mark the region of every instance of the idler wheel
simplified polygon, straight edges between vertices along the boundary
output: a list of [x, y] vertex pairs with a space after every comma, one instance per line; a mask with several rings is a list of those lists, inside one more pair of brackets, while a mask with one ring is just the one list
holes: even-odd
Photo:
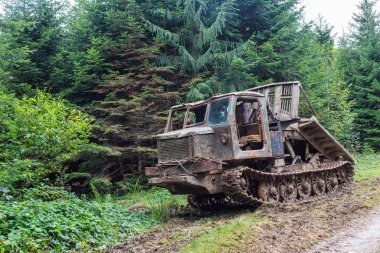
[[315, 175], [314, 177], [313, 175], [312, 185], [312, 189], [314, 194], [318, 196], [319, 196], [325, 193], [326, 189], [326, 183], [323, 177], [321, 176]]
[[298, 177], [297, 184], [298, 195], [300, 199], [306, 199], [311, 195], [312, 189], [312, 185], [309, 178], [307, 176], [303, 175]]
[[258, 186], [258, 195], [260, 199], [266, 202], [273, 203], [278, 202], [280, 198], [280, 194], [279, 189], [278, 189], [273, 181], [265, 180], [261, 182], [260, 182]]
[[332, 172], [328, 173], [327, 174], [326, 179], [327, 191], [329, 192], [333, 192], [337, 190], [338, 186], [338, 179], [336, 173]]

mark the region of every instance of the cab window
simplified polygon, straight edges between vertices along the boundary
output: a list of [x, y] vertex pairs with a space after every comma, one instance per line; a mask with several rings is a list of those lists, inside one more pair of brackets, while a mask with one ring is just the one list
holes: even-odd
[[236, 119], [236, 124], [238, 132], [239, 141], [239, 145], [242, 150], [255, 150], [263, 148], [263, 141], [261, 129], [260, 105], [256, 99], [248, 98], [240, 98], [237, 100], [235, 113]]
[[207, 105], [204, 105], [193, 108], [188, 109], [188, 113], [186, 125], [187, 127], [200, 124], [204, 122], [207, 108]]
[[178, 110], [172, 111], [171, 116], [171, 121], [169, 127], [169, 131], [173, 131], [178, 130], [183, 128], [184, 121], [186, 113], [186, 109], [181, 109], [183, 110]]
[[227, 123], [228, 110], [229, 106], [229, 98], [227, 98], [218, 100], [212, 102], [210, 108], [208, 120], [208, 125], [210, 126], [223, 125]]

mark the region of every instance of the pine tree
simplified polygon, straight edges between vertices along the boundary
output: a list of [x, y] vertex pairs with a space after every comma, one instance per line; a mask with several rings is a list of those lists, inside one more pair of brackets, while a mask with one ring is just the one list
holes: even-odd
[[374, 149], [380, 150], [380, 56], [380, 22], [379, 15], [375, 9], [376, 1], [362, 0], [358, 6], [359, 12], [353, 16], [353, 20], [351, 32], [348, 36], [341, 41], [339, 57], [340, 66], [344, 74], [344, 77], [351, 90], [350, 98], [354, 103], [354, 111], [357, 115], [355, 122], [357, 125], [355, 131], [359, 133], [361, 138]]
[[[304, 52], [300, 53], [303, 45], [298, 45], [299, 38], [304, 35], [299, 19], [300, 14], [296, 7], [297, 1], [293, 0], [283, 1], [275, 1], [271, 0], [263, 1], [252, 0], [248, 1], [236, 1], [236, 7], [239, 13], [237, 25], [234, 33], [244, 41], [242, 51], [237, 55], [233, 55], [231, 59], [223, 64], [214, 64], [212, 76], [207, 80], [202, 80], [200, 84], [192, 87], [189, 92], [188, 99], [193, 100], [205, 98], [215, 93], [237, 91], [242, 90], [267, 82], [299, 79], [300, 75], [295, 66]], [[202, 95], [202, 91], [207, 91], [206, 97]], [[292, 53], [298, 50], [297, 54]]]

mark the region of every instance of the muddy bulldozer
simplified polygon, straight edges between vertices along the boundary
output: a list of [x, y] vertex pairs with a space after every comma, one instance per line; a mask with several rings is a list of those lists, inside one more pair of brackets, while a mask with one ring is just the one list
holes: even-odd
[[154, 167], [145, 167], [145, 175], [153, 177], [148, 180], [150, 184], [166, 188], [173, 194], [187, 194], [190, 206], [200, 208], [233, 202], [242, 204], [255, 205], [264, 203], [303, 202], [314, 200], [345, 188], [353, 182], [355, 160], [335, 138], [319, 123], [305, 92], [298, 81], [267, 84], [244, 91], [213, 96], [207, 100], [173, 106], [170, 111], [164, 133], [157, 136], [158, 164]]

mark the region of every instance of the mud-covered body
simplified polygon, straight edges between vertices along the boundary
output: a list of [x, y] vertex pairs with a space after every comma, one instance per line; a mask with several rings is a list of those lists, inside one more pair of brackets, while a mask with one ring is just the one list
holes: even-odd
[[[258, 172], [280, 175], [304, 171], [317, 170], [321, 164], [342, 160], [354, 163], [353, 157], [320, 125], [315, 117], [304, 119], [299, 118], [299, 109], [301, 86], [299, 82], [287, 82], [266, 85], [242, 92], [237, 92], [215, 96], [207, 100], [172, 107], [164, 133], [157, 136], [158, 146], [158, 163], [156, 167], [146, 167], [146, 175], [155, 176], [148, 181], [152, 184], [164, 187], [174, 194], [213, 195], [221, 193], [228, 194], [225, 181], [227, 171], [243, 166]], [[255, 184], [253, 192], [257, 192], [261, 179], [252, 179], [251, 187]]]

